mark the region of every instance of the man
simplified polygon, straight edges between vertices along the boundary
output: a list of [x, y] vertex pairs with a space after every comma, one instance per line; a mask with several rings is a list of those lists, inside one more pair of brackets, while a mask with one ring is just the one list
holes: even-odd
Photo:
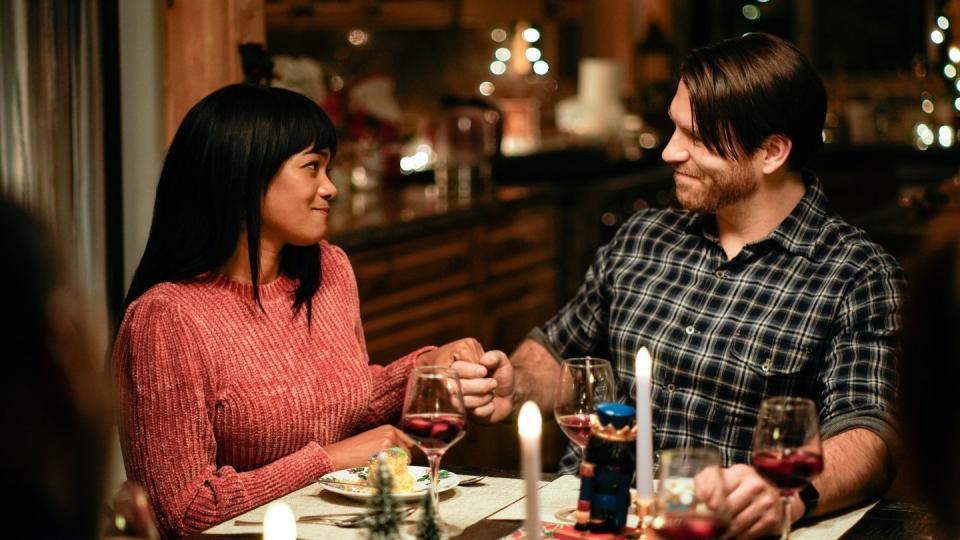
[[[681, 68], [681, 78], [668, 113], [677, 127], [661, 156], [673, 166], [677, 197], [683, 209], [642, 210], [623, 225], [611, 243], [601, 248], [576, 297], [542, 327], [534, 329], [509, 360], [490, 352], [484, 357], [498, 384], [495, 397], [475, 410], [475, 415], [495, 421], [506, 417], [516, 403], [532, 398], [549, 411], [561, 358], [589, 355], [610, 358], [618, 373], [621, 397], [632, 401], [634, 356], [641, 345], [650, 348], [654, 358], [652, 397], [655, 447], [715, 446], [723, 453], [733, 536], [754, 537], [775, 532], [781, 519], [778, 492], [747, 465], [760, 401], [774, 394], [813, 398], [820, 411], [825, 471], [790, 507], [791, 519], [832, 512], [880, 493], [888, 483], [894, 437], [892, 413], [896, 384], [894, 343], [903, 273], [894, 259], [831, 212], [817, 177], [803, 169], [820, 146], [827, 99], [822, 82], [796, 47], [776, 37], [753, 33], [692, 51]], [[569, 451], [560, 466], [572, 472], [580, 458]]]

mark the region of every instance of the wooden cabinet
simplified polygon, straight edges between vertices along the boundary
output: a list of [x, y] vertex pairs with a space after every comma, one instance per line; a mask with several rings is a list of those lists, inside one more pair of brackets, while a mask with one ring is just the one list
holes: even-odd
[[556, 237], [557, 219], [552, 204], [507, 210], [454, 226], [441, 232], [432, 232], [388, 245], [350, 250], [349, 255], [357, 276], [364, 328], [371, 361], [384, 364], [420, 346], [444, 343], [460, 337], [474, 336], [486, 347], [511, 351], [532, 327], [552, 315], [556, 308]]

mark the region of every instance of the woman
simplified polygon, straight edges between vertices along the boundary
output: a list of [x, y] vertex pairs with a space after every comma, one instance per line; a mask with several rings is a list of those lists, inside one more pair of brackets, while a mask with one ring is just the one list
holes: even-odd
[[6, 505], [5, 537], [98, 539], [108, 460], [108, 403], [105, 385], [94, 365], [92, 330], [68, 284], [57, 245], [48, 228], [19, 206], [0, 195], [0, 250], [10, 263], [0, 266], [4, 310], [8, 315], [0, 326], [0, 341], [3, 345], [4, 373], [8, 382], [0, 396], [0, 429], [5, 435], [4, 445], [0, 445], [0, 483], [11, 497]]
[[[415, 351], [387, 366], [368, 366], [354, 274], [343, 251], [323, 241], [335, 187], [325, 173], [337, 149], [334, 128], [322, 110], [302, 95], [282, 89], [235, 85], [216, 90], [189, 111], [173, 139], [158, 183], [153, 222], [145, 251], [131, 285], [113, 356], [113, 377], [119, 396], [121, 441], [128, 475], [145, 487], [164, 536], [199, 531], [299, 488], [330, 471], [364, 464], [373, 452], [391, 446], [407, 446], [408, 439], [388, 422], [398, 418], [407, 374], [415, 365], [450, 364], [454, 358], [478, 362], [482, 349], [471, 339]], [[486, 369], [460, 361], [454, 365], [465, 376], [482, 376]], [[489, 394], [495, 382], [479, 378], [470, 389]], [[493, 397], [473, 398], [472, 406], [480, 406]]]

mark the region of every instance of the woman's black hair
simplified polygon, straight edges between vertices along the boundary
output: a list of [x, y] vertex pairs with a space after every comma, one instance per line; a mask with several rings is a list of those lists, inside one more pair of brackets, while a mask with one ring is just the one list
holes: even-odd
[[[176, 132], [166, 157], [157, 188], [153, 219], [146, 247], [124, 302], [124, 309], [157, 283], [191, 280], [220, 269], [236, 249], [242, 228], [246, 230], [253, 299], [262, 307], [259, 296], [261, 204], [270, 182], [286, 160], [309, 147], [316, 151], [330, 149], [331, 159], [336, 152], [336, 129], [322, 109], [307, 97], [285, 89], [236, 84], [219, 89], [200, 101], [189, 111]], [[308, 323], [312, 317], [311, 300], [319, 286], [321, 278], [319, 245], [285, 246], [281, 252], [280, 273], [298, 281], [293, 297], [293, 315], [306, 305]]]

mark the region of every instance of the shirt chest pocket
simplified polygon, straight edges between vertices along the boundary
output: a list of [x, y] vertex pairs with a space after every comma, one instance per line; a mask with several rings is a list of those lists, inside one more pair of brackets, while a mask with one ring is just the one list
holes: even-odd
[[814, 363], [814, 348], [807, 342], [800, 338], [788, 335], [781, 330], [767, 328], [741, 327], [737, 331], [732, 343], [732, 355], [739, 365], [748, 369], [756, 376], [766, 380], [803, 378], [809, 375]]

